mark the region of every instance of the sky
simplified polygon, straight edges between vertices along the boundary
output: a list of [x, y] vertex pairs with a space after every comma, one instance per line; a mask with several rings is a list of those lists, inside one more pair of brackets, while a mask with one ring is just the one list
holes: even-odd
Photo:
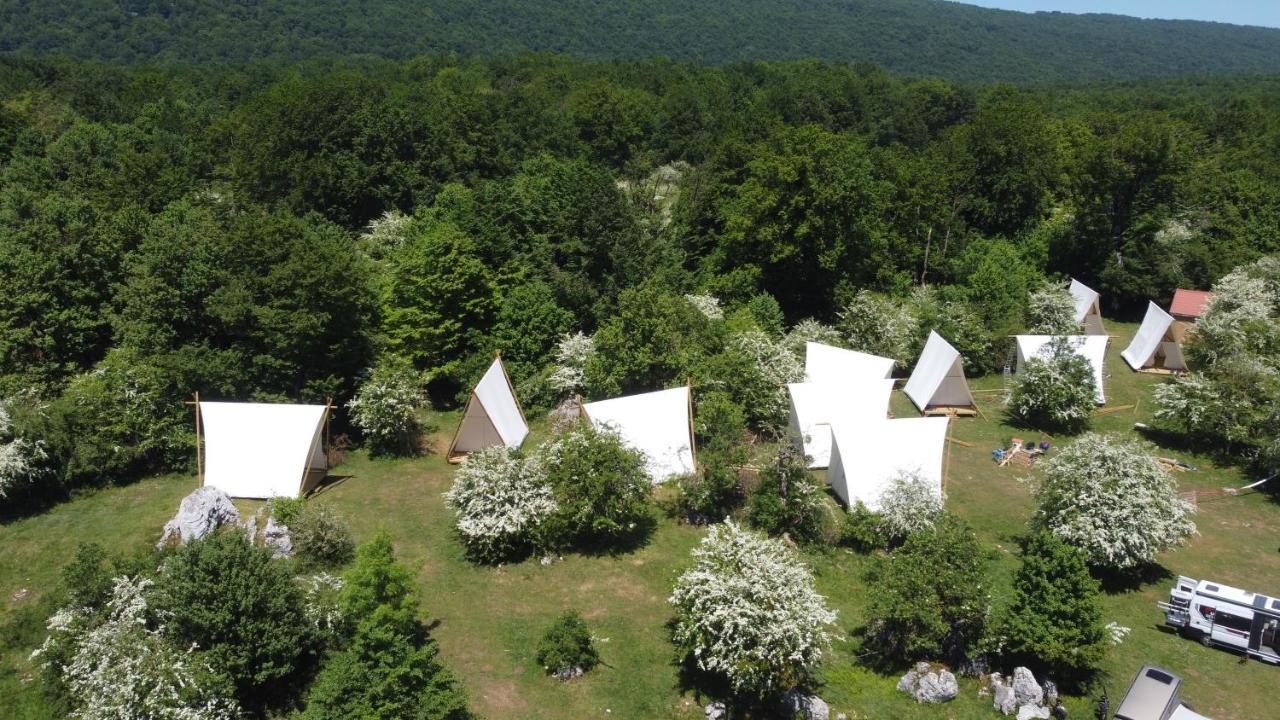
[[958, 0], [967, 4], [1022, 11], [1052, 10], [1075, 13], [1108, 13], [1148, 18], [1189, 19], [1274, 27], [1280, 27], [1280, 0]]

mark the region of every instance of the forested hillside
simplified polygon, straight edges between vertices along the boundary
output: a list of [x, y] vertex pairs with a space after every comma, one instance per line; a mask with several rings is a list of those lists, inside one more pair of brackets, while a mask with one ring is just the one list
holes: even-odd
[[1024, 14], [931, 0], [680, 0], [378, 0], [356, 3], [339, 0], [176, 0], [73, 0], [55, 3], [3, 0], [0, 4], [0, 51], [66, 55], [117, 62], [207, 62], [364, 56], [400, 59], [441, 50], [477, 55], [553, 52], [592, 58], [666, 58], [712, 64], [740, 61], [816, 58], [875, 63], [894, 71], [972, 81], [1029, 81], [1280, 72], [1280, 30], [1187, 21], [1143, 20], [1112, 15]]

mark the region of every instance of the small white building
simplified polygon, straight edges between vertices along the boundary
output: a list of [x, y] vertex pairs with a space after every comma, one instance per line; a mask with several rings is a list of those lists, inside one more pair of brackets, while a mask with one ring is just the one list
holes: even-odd
[[1015, 337], [1017, 347], [1016, 372], [1021, 372], [1027, 360], [1034, 357], [1047, 358], [1049, 353], [1049, 343], [1059, 337], [1066, 340], [1075, 353], [1085, 358], [1093, 368], [1096, 386], [1096, 400], [1098, 404], [1105, 404], [1104, 377], [1105, 352], [1109, 339], [1104, 335], [1054, 336], [1045, 335], [1020, 335]]
[[688, 386], [639, 394], [582, 404], [582, 413], [597, 429], [609, 429], [618, 433], [626, 445], [644, 454], [648, 472], [654, 483], [695, 472], [695, 445], [692, 420], [691, 392]]
[[236, 498], [265, 499], [278, 496], [297, 497], [310, 491], [325, 477], [328, 468], [324, 437], [329, 406], [319, 405], [196, 401], [197, 421], [202, 433], [203, 458], [201, 484], [216, 487]]
[[788, 384], [790, 403], [789, 434], [809, 459], [808, 468], [828, 468], [831, 449], [831, 426], [839, 421], [865, 421], [887, 419], [894, 381], [890, 379], [869, 379], [859, 382], [813, 382]]
[[975, 405], [964, 373], [962, 359], [959, 352], [938, 333], [931, 331], [919, 358], [905, 386], [904, 392], [923, 414], [936, 410], [947, 411], [969, 411], [971, 415]]
[[527, 436], [529, 429], [511, 382], [500, 357], [496, 357], [472, 391], [463, 416], [452, 442], [447, 456], [450, 462], [459, 462], [466, 454], [486, 447], [499, 446], [518, 448]]
[[878, 510], [880, 497], [898, 475], [909, 472], [918, 473], [942, 498], [943, 494], [943, 466], [949, 417], [923, 417], [859, 422], [841, 422], [833, 425], [830, 462], [827, 475], [828, 484], [848, 507], [860, 501], [873, 511]]

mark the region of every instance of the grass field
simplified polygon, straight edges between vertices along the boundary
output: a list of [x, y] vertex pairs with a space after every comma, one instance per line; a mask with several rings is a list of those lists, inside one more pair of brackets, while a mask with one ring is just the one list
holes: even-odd
[[[646, 547], [620, 556], [569, 556], [546, 567], [534, 560], [496, 568], [474, 566], [465, 561], [441, 497], [451, 482], [452, 468], [438, 455], [403, 461], [375, 461], [357, 453], [334, 472], [342, 477], [311, 500], [333, 506], [350, 521], [358, 540], [384, 529], [391, 533], [401, 559], [415, 571], [445, 659], [466, 684], [476, 711], [488, 718], [697, 718], [706, 700], [681, 684], [669, 639], [667, 594], [704, 531], [663, 518]], [[1158, 664], [1184, 676], [1183, 699], [1217, 720], [1274, 716], [1274, 691], [1280, 670], [1186, 640], [1164, 631], [1155, 602], [1166, 597], [1173, 576], [1185, 573], [1280, 596], [1280, 506], [1263, 494], [1202, 500], [1197, 521], [1201, 533], [1160, 560], [1166, 575], [1105, 595], [1105, 618], [1133, 628], [1128, 638], [1108, 655], [1103, 680], [1116, 700], [1142, 663]], [[50, 609], [41, 600], [80, 541], [95, 541], [119, 551], [154, 542], [163, 523], [195, 484], [193, 477], [166, 476], [98, 492], [0, 528], [0, 607], [5, 625], [0, 660], [0, 718], [44, 718], [27, 654], [43, 637], [38, 622]], [[860, 578], [868, 558], [836, 549], [808, 552], [820, 589], [839, 612], [840, 635], [823, 668], [823, 697], [851, 718], [995, 718], [988, 698], [979, 698], [975, 681], [963, 680], [961, 696], [945, 706], [919, 706], [893, 689], [898, 675], [879, 675], [858, 662], [856, 636], [869, 589]], [[983, 417], [953, 421], [953, 436], [973, 446], [950, 445], [947, 506], [972, 524], [989, 547], [997, 603], [1016, 567], [1016, 542], [1032, 509], [1022, 469], [994, 467], [989, 452], [1010, 436], [1041, 437], [1005, 425], [998, 394], [979, 394]], [[534, 646], [545, 627], [566, 608], [580, 609], [599, 638], [604, 666], [568, 684], [547, 678], [533, 660]], [[1138, 407], [1095, 417], [1094, 430], [1131, 434], [1133, 422], [1150, 420], [1150, 387], [1164, 378], [1131, 373], [1118, 356], [1137, 326], [1112, 323], [1108, 327], [1117, 337], [1108, 350], [1108, 405]], [[1247, 481], [1238, 470], [1171, 446], [1162, 452], [1187, 460], [1200, 469], [1176, 475], [1184, 490], [1241, 486]], [[1068, 702], [1072, 718], [1092, 717], [1086, 698]], [[892, 402], [897, 417], [915, 415], [911, 405], [899, 391]], [[974, 389], [998, 389], [1002, 380], [997, 376], [972, 381]], [[457, 415], [444, 415], [442, 436], [452, 431]]]

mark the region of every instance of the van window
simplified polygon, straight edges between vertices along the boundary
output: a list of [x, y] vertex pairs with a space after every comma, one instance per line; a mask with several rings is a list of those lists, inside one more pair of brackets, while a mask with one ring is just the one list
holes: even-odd
[[1252, 627], [1252, 620], [1244, 617], [1238, 616], [1223, 612], [1218, 612], [1214, 620], [1215, 624], [1238, 631], [1249, 633]]

